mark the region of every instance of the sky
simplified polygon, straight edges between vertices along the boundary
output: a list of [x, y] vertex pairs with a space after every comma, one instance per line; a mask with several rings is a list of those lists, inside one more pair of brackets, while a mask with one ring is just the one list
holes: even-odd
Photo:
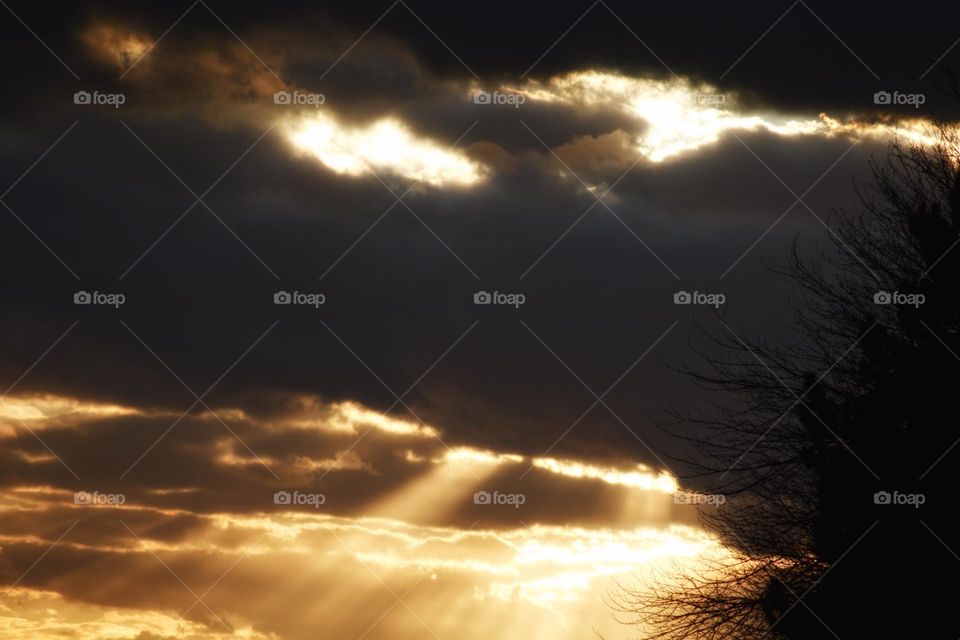
[[2, 112], [0, 382], [0, 638], [519, 638], [642, 637], [643, 628], [615, 610], [617, 599], [726, 552], [698, 523], [696, 481], [684, 479], [684, 447], [661, 428], [671, 406], [695, 412], [715, 399], [680, 372], [720, 337], [788, 335], [793, 291], [770, 266], [785, 262], [794, 243], [803, 256], [829, 250], [834, 211], [855, 211], [871, 165], [894, 139], [929, 145], [932, 121], [960, 119], [948, 71], [960, 64], [956, 15], [937, 3], [640, 4], [608, 0], [547, 6], [494, 2], [473, 6], [403, 0], [392, 3], [28, 3], [3, 0], [0, 47], [8, 64]]

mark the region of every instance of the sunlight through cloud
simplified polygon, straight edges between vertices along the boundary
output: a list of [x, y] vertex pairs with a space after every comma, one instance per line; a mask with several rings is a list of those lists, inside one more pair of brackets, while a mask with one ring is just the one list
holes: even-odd
[[555, 77], [544, 83], [534, 81], [512, 90], [522, 93], [535, 102], [566, 104], [583, 108], [610, 109], [622, 112], [644, 123], [647, 128], [633, 140], [636, 152], [653, 162], [661, 162], [717, 143], [725, 133], [739, 131], [752, 132], [763, 131], [785, 137], [807, 136], [890, 139], [899, 136], [911, 142], [932, 145], [937, 139], [930, 122], [916, 118], [891, 121], [840, 120], [821, 113], [817, 118], [785, 116], [768, 111], [742, 112], [733, 94], [721, 93], [716, 87], [703, 83], [698, 84], [686, 79], [665, 79], [639, 78], [598, 71], [582, 71]]
[[418, 137], [403, 123], [393, 118], [385, 118], [363, 127], [346, 126], [325, 112], [289, 121], [285, 126], [288, 138], [296, 149], [312, 157], [339, 175], [358, 176], [386, 172], [435, 186], [471, 186], [483, 180], [484, 168], [461, 152], [448, 149], [430, 140]]

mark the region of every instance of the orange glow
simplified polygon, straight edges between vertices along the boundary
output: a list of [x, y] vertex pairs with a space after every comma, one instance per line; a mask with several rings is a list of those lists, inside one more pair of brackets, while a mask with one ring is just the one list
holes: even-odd
[[[161, 560], [198, 593], [213, 583], [217, 587], [205, 602], [234, 628], [234, 637], [268, 640], [306, 635], [320, 622], [359, 637], [391, 603], [376, 598], [413, 587], [405, 601], [416, 614], [416, 630], [409, 629], [400, 614], [384, 617], [369, 638], [414, 637], [427, 633], [417, 619], [441, 637], [518, 640], [550, 639], [595, 628], [612, 640], [625, 639], [627, 630], [612, 622], [604, 597], [621, 584], [640, 586], [654, 571], [726, 552], [715, 539], [693, 526], [672, 524], [668, 495], [677, 486], [674, 479], [643, 465], [616, 467], [571, 459], [541, 458], [464, 446], [444, 448], [437, 428], [384, 415], [354, 402], [326, 404], [312, 397], [288, 403], [286, 413], [261, 423], [239, 410], [217, 410], [265, 437], [315, 428], [338, 443], [374, 430], [364, 442], [375, 461], [384, 457], [375, 447], [386, 447], [397, 464], [410, 466], [408, 476], [361, 505], [349, 505], [342, 478], [370, 477], [381, 483], [380, 471], [349, 449], [260, 458], [278, 470], [284, 482], [298, 480], [302, 490], [323, 493], [329, 498], [312, 509], [275, 503], [273, 481], [243, 489], [248, 511], [219, 511], [218, 493], [202, 486], [182, 488], [145, 487], [125, 495], [123, 504], [97, 504], [76, 500], [76, 491], [95, 492], [96, 486], [25, 485], [0, 493], [0, 505], [20, 521], [31, 518], [46, 523], [29, 532], [0, 534], [3, 550], [27, 546], [29, 563], [41, 555], [72, 522], [80, 524], [55, 546], [57, 558], [97, 554], [111, 573], [98, 575], [98, 588], [90, 588], [79, 573], [56, 578], [57, 591], [18, 589], [0, 603], [0, 636], [51, 638], [69, 628], [80, 638], [187, 637], [208, 640], [224, 629], [162, 565]], [[129, 408], [44, 396], [8, 398], [5, 416], [72, 429], [106, 415], [142, 414]], [[540, 508], [551, 500], [550, 476], [568, 483], [603, 483], [613, 499], [605, 501], [605, 513], [589, 525], [560, 525]], [[233, 438], [219, 433], [206, 452], [213, 467], [250, 482], [262, 474], [242, 476], [261, 463]], [[520, 508], [476, 501], [475, 492], [496, 490], [497, 478], [509, 478], [531, 493]], [[134, 581], [152, 585], [119, 608], [114, 595]], [[540, 476], [527, 485], [516, 479], [530, 464]], [[252, 602], [248, 594], [263, 584], [274, 585], [270, 593]], [[189, 524], [189, 535], [170, 534], [180, 523]], [[181, 621], [174, 616], [189, 609], [193, 612]], [[309, 602], [311, 606], [291, 607], [291, 602]], [[465, 512], [475, 523], [462, 525]], [[198, 414], [208, 424], [212, 416]]]
[[111, 62], [118, 68], [127, 69], [147, 53], [153, 43], [148, 37], [120, 27], [107, 24], [99, 24], [85, 31], [82, 37], [84, 43], [94, 51], [101, 59]]
[[0, 399], [0, 436], [12, 436], [20, 424], [25, 425], [34, 430], [42, 429], [52, 426], [62, 426], [92, 419], [141, 414], [137, 409], [113, 404], [84, 401], [74, 398], [46, 394], [44, 395], [9, 396]]
[[588, 464], [570, 460], [559, 460], [551, 458], [537, 458], [533, 460], [533, 466], [558, 474], [570, 477], [596, 479], [607, 483], [671, 494], [675, 493], [678, 488], [677, 480], [665, 473], [656, 473], [648, 467], [638, 464], [633, 469], [625, 470]]

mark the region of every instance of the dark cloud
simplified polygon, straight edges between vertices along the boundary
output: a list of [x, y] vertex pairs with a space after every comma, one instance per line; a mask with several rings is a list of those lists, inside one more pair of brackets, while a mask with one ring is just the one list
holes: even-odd
[[[41, 409], [73, 397], [78, 405], [51, 419], [0, 410], [0, 581], [13, 588], [0, 628], [102, 638], [94, 622], [138, 614], [140, 638], [209, 638], [225, 626], [257, 638], [308, 638], [335, 628], [338, 637], [424, 637], [423, 617], [445, 637], [561, 637], [565, 616], [608, 621], [606, 608], [568, 609], [564, 595], [602, 592], [618, 564], [637, 571], [664, 545], [695, 549], [694, 508], [675, 504], [667, 490], [642, 490], [615, 473], [683, 470], [663, 451], [677, 445], [656, 426], [666, 404], [695, 409], [711, 399], [674, 368], [696, 359], [720, 325], [713, 309], [673, 304], [679, 290], [722, 293], [728, 301], [718, 313], [735, 332], [777, 334], [790, 324], [790, 286], [763, 265], [784, 260], [794, 239], [804, 254], [826, 244], [830, 211], [856, 207], [855, 191], [889, 140], [877, 137], [782, 135], [760, 127], [709, 134], [662, 163], [638, 155], [636, 146], [657, 124], [630, 115], [623, 98], [585, 104], [558, 93], [549, 79], [584, 70], [602, 70], [675, 88], [671, 73], [717, 86], [734, 103], [733, 113], [778, 120], [889, 123], [872, 99], [877, 90], [926, 93], [923, 109], [889, 109], [907, 118], [957, 114], [923, 73], [956, 39], [950, 7], [800, 3], [775, 8], [608, 2], [571, 7], [487, 3], [469, 8], [429, 1], [316, 7], [313, 3], [196, 5], [130, 73], [120, 77], [189, 6], [99, 3], [10, 4], [19, 17], [0, 25], [0, 51], [10, 63], [0, 129], [0, 274], [0, 401]], [[340, 174], [293, 146], [288, 123], [307, 113], [358, 133], [392, 118], [410, 135], [392, 147], [374, 138], [371, 157], [399, 154], [420, 141], [484, 167], [484, 180], [470, 186], [417, 182], [412, 160]], [[555, 94], [514, 106], [474, 104], [474, 90], [530, 89], [529, 79]], [[370, 414], [336, 430], [343, 402], [405, 422], [392, 432]], [[123, 494], [124, 506], [100, 509], [74, 503], [76, 490]], [[274, 103], [276, 91], [322, 92], [319, 110]], [[122, 107], [74, 105], [76, 91], [122, 92]], [[276, 505], [276, 491], [323, 492], [323, 507]], [[524, 495], [523, 509], [475, 504], [475, 490]], [[273, 304], [280, 291], [325, 294], [321, 307]], [[126, 296], [121, 307], [73, 304], [79, 290]], [[479, 291], [523, 295], [522, 306], [474, 304]], [[402, 594], [408, 607], [378, 627], [377, 616]], [[572, 464], [561, 473], [529, 465], [538, 456]], [[215, 588], [202, 606], [184, 585]], [[122, 405], [134, 413], [95, 413], [94, 403]], [[495, 464], [469, 458], [508, 454]], [[517, 620], [517, 602], [535, 613]]]
[[[211, 392], [210, 402], [255, 408], [269, 392], [305, 392], [386, 409], [416, 381], [405, 400], [423, 418], [479, 444], [536, 453], [544, 450], [594, 402], [576, 376], [600, 394], [677, 319], [682, 323], [623, 380], [611, 396], [624, 422], [645, 439], [657, 397], [684, 394], [682, 377], [664, 372], [663, 363], [690, 357], [689, 308], [673, 306], [672, 293], [681, 288], [727, 291], [735, 318], [769, 317], [787, 292], [760, 264], [760, 258], [783, 256], [786, 245], [801, 229], [810, 240], [824, 235], [819, 221], [798, 204], [754, 250], [747, 250], [795, 200], [789, 192], [736, 138], [669, 164], [639, 163], [606, 198], [612, 213], [592, 197], [522, 125], [518, 116], [498, 141], [508, 158], [485, 184], [468, 191], [418, 187], [396, 206], [393, 195], [374, 177], [343, 178], [291, 153], [279, 132], [269, 133], [205, 198], [178, 222], [195, 198], [151, 153], [151, 149], [197, 194], [204, 192], [263, 132], [252, 124], [233, 130], [211, 129], [179, 117], [159, 123], [136, 118], [127, 122], [149, 151], [115, 117], [85, 118], [5, 198], [10, 206], [81, 279], [77, 280], [12, 216], [5, 217], [3, 261], [8, 271], [27, 269], [31, 277], [11, 280], [6, 287], [5, 377], [12, 382], [76, 320], [80, 322], [19, 385], [18, 390], [52, 391], [143, 406], [183, 409], [194, 399], [131, 331], [199, 395], [229, 370]], [[847, 140], [785, 142], [773, 136], [740, 134], [740, 139], [799, 195], [849, 148]], [[600, 406], [585, 417], [560, 448], [601, 454], [626, 451], [652, 462], [641, 444]], [[850, 204], [852, 177], [863, 174], [867, 154], [883, 148], [865, 143], [845, 157], [805, 200], [824, 219], [832, 206]], [[63, 130], [50, 125], [45, 136], [8, 147], [8, 167], [27, 168]], [[128, 299], [121, 309], [74, 306], [71, 298], [77, 289], [124, 292]], [[273, 293], [279, 289], [324, 292], [328, 301], [320, 308], [274, 306]], [[527, 302], [520, 308], [474, 306], [473, 293], [480, 289], [524, 293]], [[583, 178], [609, 185], [627, 168], [599, 166], [583, 173]], [[463, 141], [467, 148], [485, 139], [482, 124]], [[557, 112], [546, 111], [527, 123], [536, 130]], [[717, 279], [746, 252], [746, 256], [722, 283]], [[385, 176], [402, 193], [409, 181]], [[579, 162], [561, 146], [559, 152], [580, 171]]]
[[[931, 106], [944, 113], [955, 112], [955, 105], [936, 91], [936, 72], [920, 77], [938, 60], [947, 68], [956, 67], [955, 32], [956, 13], [952, 7], [929, 2], [907, 8], [897, 2], [835, 4], [810, 2], [751, 10], [714, 3], [637, 5], [616, 0], [545, 10], [542, 5], [493, 2], [465, 11], [438, 2], [366, 3], [319, 7], [315, 3], [289, 2], [280, 7], [270, 6], [270, 21], [264, 21], [264, 6], [258, 3], [208, 4], [217, 17], [198, 4], [171, 31], [169, 48], [179, 41], [227, 33], [217, 16], [264, 58], [310, 36], [317, 56], [296, 66], [302, 75], [318, 77], [373, 24], [377, 24], [328, 80], [348, 83], [358, 69], [375, 70], [383, 85], [408, 90], [419, 71], [404, 58], [414, 57], [435, 74], [460, 79], [472, 71], [487, 80], [516, 77], [527, 71], [543, 77], [577, 68], [615, 68], [634, 75], [668, 76], [670, 72], [720, 83], [726, 89], [748, 92], [756, 100], [782, 109], [854, 111], [871, 106], [873, 93], [881, 89], [928, 92]], [[178, 19], [187, 7], [159, 7], [151, 4], [45, 3], [42, 7], [10, 5], [81, 77], [95, 71], [85, 66], [77, 26], [110, 20], [159, 35]], [[4, 26], [5, 47], [33, 73], [19, 74], [18, 81], [34, 84], [38, 75], [69, 80], [70, 76], [17, 21], [9, 20]], [[363, 53], [378, 50], [391, 52], [374, 60]]]
[[[145, 536], [172, 543], [182, 543], [194, 536], [204, 514], [230, 513], [247, 514], [286, 512], [290, 507], [274, 504], [275, 491], [323, 492], [322, 513], [341, 516], [390, 516], [425, 525], [468, 527], [479, 519], [487, 526], [516, 526], [520, 517], [527, 523], [601, 525], [623, 524], [635, 515], [623, 508], [630, 499], [637, 505], [636, 488], [592, 479], [568, 477], [530, 466], [532, 460], [443, 462], [463, 443], [445, 432], [400, 434], [382, 431], [365, 419], [351, 420], [353, 430], [331, 431], [321, 425], [334, 423], [335, 413], [320, 407], [306, 415], [319, 426], [293, 426], [282, 413], [252, 421], [220, 408], [220, 421], [208, 413], [184, 418], [176, 413], [153, 417], [128, 416], [58, 427], [12, 423], [17, 433], [4, 439], [2, 484], [12, 491], [24, 486], [41, 488], [22, 496], [55, 507], [69, 501], [76, 491], [125, 495], [125, 507], [144, 509], [122, 512], [130, 525], [148, 516], [151, 509], [167, 512]], [[49, 530], [28, 512], [18, 513], [5, 521], [4, 535], [47, 535], [63, 522], [64, 515], [53, 511]], [[477, 490], [525, 494], [523, 512], [474, 505], [471, 494]], [[76, 543], [105, 543], [96, 523], [113, 528], [117, 511], [97, 508], [86, 518], [82, 536], [71, 538]], [[641, 504], [660, 507], [660, 524], [691, 518], [688, 508], [674, 506], [670, 494], [656, 493], [646, 496]], [[427, 500], [439, 491], [453, 491], [452, 481], [464, 484], [441, 510], [411, 503]], [[293, 506], [315, 514], [317, 506]], [[410, 498], [397, 501], [395, 497], [406, 492]], [[625, 460], [623, 468], [634, 468]]]

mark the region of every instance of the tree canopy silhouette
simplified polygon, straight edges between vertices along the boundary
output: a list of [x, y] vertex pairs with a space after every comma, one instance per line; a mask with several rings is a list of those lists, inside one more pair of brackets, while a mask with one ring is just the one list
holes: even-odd
[[696, 450], [696, 455], [681, 456], [697, 482], [729, 499], [721, 508], [702, 510], [703, 521], [733, 550], [733, 558], [706, 563], [697, 573], [677, 575], [649, 591], [625, 593], [617, 605], [662, 640], [730, 638], [957, 638], [960, 630], [952, 609], [952, 577], [960, 571], [960, 540], [955, 513], [956, 468], [960, 455], [956, 391], [960, 391], [960, 142], [956, 129], [941, 124], [935, 147], [895, 142], [884, 159], [871, 164], [873, 183], [858, 192], [861, 205], [854, 212], [837, 212], [831, 224], [832, 247], [811, 261], [801, 257], [796, 244], [788, 264], [779, 270], [797, 284], [795, 333], [784, 342], [744, 338], [723, 322], [717, 346], [690, 375], [705, 388], [729, 393], [730, 402], [694, 416], [674, 412], [666, 428]]

